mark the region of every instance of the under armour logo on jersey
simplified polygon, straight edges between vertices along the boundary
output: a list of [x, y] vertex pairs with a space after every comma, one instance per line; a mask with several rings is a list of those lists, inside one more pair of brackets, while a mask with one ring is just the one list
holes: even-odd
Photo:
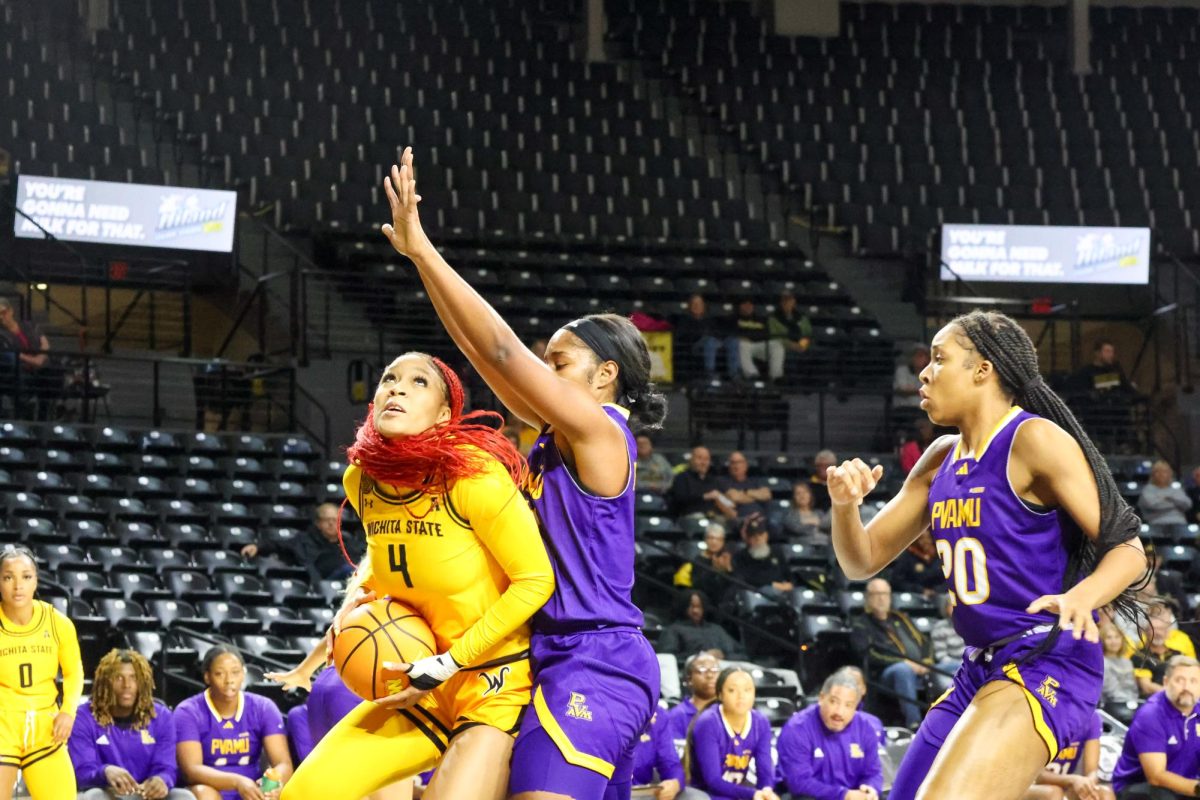
[[1059, 682], [1051, 677], [1047, 676], [1037, 690], [1037, 694], [1044, 698], [1051, 707], [1057, 707], [1057, 698], [1056, 689], [1060, 686]]
[[583, 694], [572, 692], [566, 713], [570, 717], [586, 721], [592, 721], [592, 713], [588, 708], [586, 704], [586, 698]]
[[510, 667], [504, 665], [495, 676], [489, 673], [479, 673], [479, 677], [485, 680], [488, 686], [483, 695], [484, 697], [497, 694], [502, 690], [506, 675], [510, 672]]

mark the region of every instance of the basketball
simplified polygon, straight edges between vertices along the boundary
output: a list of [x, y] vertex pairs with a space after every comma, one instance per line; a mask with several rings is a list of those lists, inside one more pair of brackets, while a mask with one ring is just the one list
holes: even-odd
[[386, 597], [359, 606], [349, 613], [333, 644], [333, 663], [344, 683], [359, 696], [368, 700], [377, 700], [400, 691], [408, 685], [407, 676], [388, 682], [378, 672], [385, 662], [411, 663], [419, 659], [435, 655], [435, 637], [425, 620], [413, 610], [399, 601]]

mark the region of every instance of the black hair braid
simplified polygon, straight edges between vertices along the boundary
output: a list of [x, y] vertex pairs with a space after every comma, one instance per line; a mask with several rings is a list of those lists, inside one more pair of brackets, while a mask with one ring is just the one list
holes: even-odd
[[[1026, 332], [1011, 318], [1003, 314], [977, 310], [952, 320], [966, 335], [975, 350], [995, 367], [1004, 392], [1026, 409], [1053, 422], [1068, 432], [1079, 443], [1097, 484], [1100, 503], [1100, 523], [1098, 535], [1094, 542], [1085, 536], [1070, 516], [1060, 511], [1059, 518], [1064, 530], [1069, 559], [1062, 589], [1065, 593], [1084, 576], [1091, 573], [1102, 558], [1111, 550], [1138, 537], [1142, 522], [1120, 494], [1105, 460], [1064, 401], [1040, 377], [1036, 351]], [[1143, 577], [1127, 588], [1108, 605], [1114, 614], [1125, 618], [1144, 631], [1149, 624], [1144, 608], [1137, 600], [1137, 592], [1147, 584], [1152, 573], [1153, 556], [1147, 553], [1147, 570]], [[1041, 652], [1052, 647], [1058, 628], [1035, 652]]]

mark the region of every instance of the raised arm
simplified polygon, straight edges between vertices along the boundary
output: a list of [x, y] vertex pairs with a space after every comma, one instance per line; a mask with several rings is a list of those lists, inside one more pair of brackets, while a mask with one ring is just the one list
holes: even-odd
[[573, 444], [608, 434], [610, 428], [604, 412], [581, 387], [559, 378], [521, 342], [511, 328], [479, 294], [447, 264], [425, 234], [419, 218], [411, 148], [405, 148], [400, 167], [394, 166], [384, 185], [392, 213], [392, 224], [383, 226], [383, 231], [397, 251], [412, 260], [440, 318], [455, 342], [507, 407], [535, 428], [549, 423]]
[[866, 526], [862, 524], [859, 508], [864, 499], [874, 488], [882, 476], [882, 466], [871, 468], [860, 459], [843, 462], [840, 466], [827, 468], [827, 480], [831, 503], [832, 543], [839, 563], [850, 580], [864, 580], [873, 576], [890, 563], [928, 527], [928, 498], [931, 481], [958, 437], [944, 436], [935, 441], [925, 452], [909, 474], [902, 488]]

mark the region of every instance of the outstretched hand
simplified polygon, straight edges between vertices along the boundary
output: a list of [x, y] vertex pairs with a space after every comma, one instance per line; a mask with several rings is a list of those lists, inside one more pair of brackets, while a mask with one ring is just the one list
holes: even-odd
[[382, 231], [399, 254], [411, 257], [429, 243], [421, 224], [417, 208], [421, 198], [416, 192], [416, 184], [411, 147], [405, 147], [399, 166], [393, 165], [389, 174], [383, 181], [391, 212], [392, 223], [382, 225]]

